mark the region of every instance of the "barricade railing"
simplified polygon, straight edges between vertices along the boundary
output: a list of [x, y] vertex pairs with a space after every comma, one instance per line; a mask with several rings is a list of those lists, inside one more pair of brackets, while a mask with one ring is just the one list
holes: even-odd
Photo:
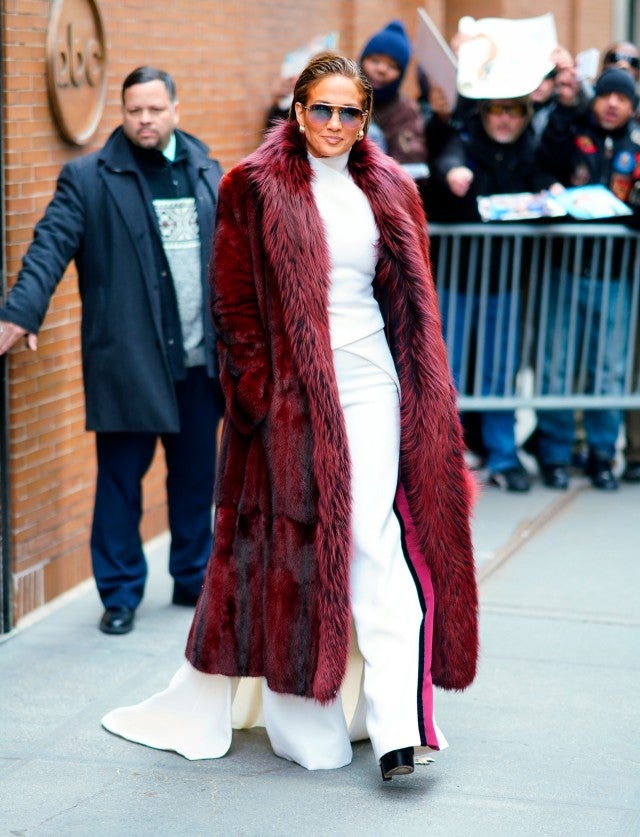
[[459, 390], [459, 405], [462, 410], [494, 410], [526, 407], [538, 409], [640, 408], [640, 382], [638, 324], [640, 293], [640, 234], [620, 224], [598, 223], [521, 223], [429, 224], [433, 265], [449, 358]]

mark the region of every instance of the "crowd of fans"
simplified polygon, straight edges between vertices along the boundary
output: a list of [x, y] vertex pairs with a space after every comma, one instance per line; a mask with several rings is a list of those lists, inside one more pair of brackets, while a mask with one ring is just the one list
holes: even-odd
[[[416, 178], [430, 223], [479, 222], [478, 196], [544, 191], [557, 195], [566, 188], [601, 183], [633, 211], [621, 220], [635, 228], [640, 227], [640, 130], [637, 119], [640, 53], [633, 43], [618, 42], [605, 49], [599, 76], [591, 80], [579, 79], [574, 57], [560, 46], [551, 54], [552, 68], [532, 93], [514, 98], [472, 100], [460, 96], [452, 113], [442, 90], [429, 84], [428, 74], [418, 69], [419, 97], [416, 102], [403, 94], [400, 88], [410, 64], [411, 44], [403, 25], [394, 20], [370, 38], [360, 53], [360, 65], [374, 88], [374, 108], [370, 136]], [[613, 321], [612, 310], [630, 312], [629, 283], [622, 280], [620, 258], [595, 277], [588, 246], [580, 256], [585, 260], [577, 289], [562, 279], [562, 266], [556, 266], [547, 312], [551, 327], [546, 335], [564, 346], [564, 360], [579, 347], [569, 345], [570, 337], [582, 335], [586, 327], [605, 339], [588, 341], [587, 369], [592, 376], [598, 362], [608, 371], [608, 394], [621, 394], [629, 351], [639, 351], [620, 336], [621, 320]], [[614, 409], [585, 409], [580, 419], [587, 450], [582, 466], [596, 489], [617, 490], [619, 480], [614, 466], [617, 442], [626, 428], [627, 447], [623, 480], [640, 483], [640, 413], [623, 413]], [[480, 413], [478, 438], [489, 482], [507, 491], [528, 491], [531, 477], [522, 464], [515, 435], [515, 414], [511, 409]], [[573, 410], [539, 410], [535, 432], [524, 447], [537, 458], [541, 480], [552, 489], [568, 488], [577, 432]], [[463, 259], [455, 283], [444, 277], [441, 305], [456, 384], [460, 383], [462, 320], [476, 321], [479, 301], [468, 260]], [[513, 366], [508, 355], [518, 353], [517, 341], [495, 340], [496, 310], [505, 303], [503, 290], [498, 289], [495, 269], [486, 298], [485, 346], [477, 346], [486, 365], [504, 377]], [[563, 380], [548, 363], [544, 369], [544, 393], [562, 394]], [[274, 105], [268, 115], [268, 124], [288, 113]], [[606, 271], [611, 281], [602, 281]], [[453, 311], [454, 323], [447, 322]]]

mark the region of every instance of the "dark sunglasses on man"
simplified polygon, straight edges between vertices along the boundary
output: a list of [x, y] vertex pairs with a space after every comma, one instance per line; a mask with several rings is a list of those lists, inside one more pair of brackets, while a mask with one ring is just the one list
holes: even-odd
[[640, 59], [638, 56], [628, 55], [621, 52], [610, 50], [605, 54], [603, 62], [605, 66], [608, 65], [614, 65], [618, 63], [625, 62], [632, 68], [636, 70], [640, 69]]

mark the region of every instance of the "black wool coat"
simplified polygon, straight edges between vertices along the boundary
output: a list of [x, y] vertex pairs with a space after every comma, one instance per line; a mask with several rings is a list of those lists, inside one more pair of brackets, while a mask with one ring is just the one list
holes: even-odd
[[[139, 431], [158, 433], [179, 431], [179, 418], [175, 392], [163, 343], [159, 281], [154, 254], [154, 236], [160, 236], [150, 194], [121, 128], [115, 129], [101, 150], [69, 162], [61, 171], [54, 196], [37, 226], [17, 280], [0, 312], [1, 317], [37, 334], [52, 296], [70, 261], [75, 259], [82, 302], [81, 340], [87, 429], [104, 432]], [[184, 132], [176, 132], [187, 149], [190, 180], [194, 185], [200, 231], [203, 297], [203, 318], [208, 372], [213, 377], [216, 372], [215, 335], [209, 313], [207, 271], [221, 169], [202, 142]]]

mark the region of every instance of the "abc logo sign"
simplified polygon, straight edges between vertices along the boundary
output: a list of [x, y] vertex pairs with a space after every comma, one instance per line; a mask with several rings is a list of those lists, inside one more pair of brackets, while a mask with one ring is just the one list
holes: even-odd
[[106, 46], [103, 24], [97, 4], [91, 0], [56, 0], [52, 8], [47, 39], [47, 65], [49, 97], [53, 113], [62, 136], [68, 141], [77, 145], [84, 145], [90, 140], [97, 128], [103, 111], [106, 94]]

